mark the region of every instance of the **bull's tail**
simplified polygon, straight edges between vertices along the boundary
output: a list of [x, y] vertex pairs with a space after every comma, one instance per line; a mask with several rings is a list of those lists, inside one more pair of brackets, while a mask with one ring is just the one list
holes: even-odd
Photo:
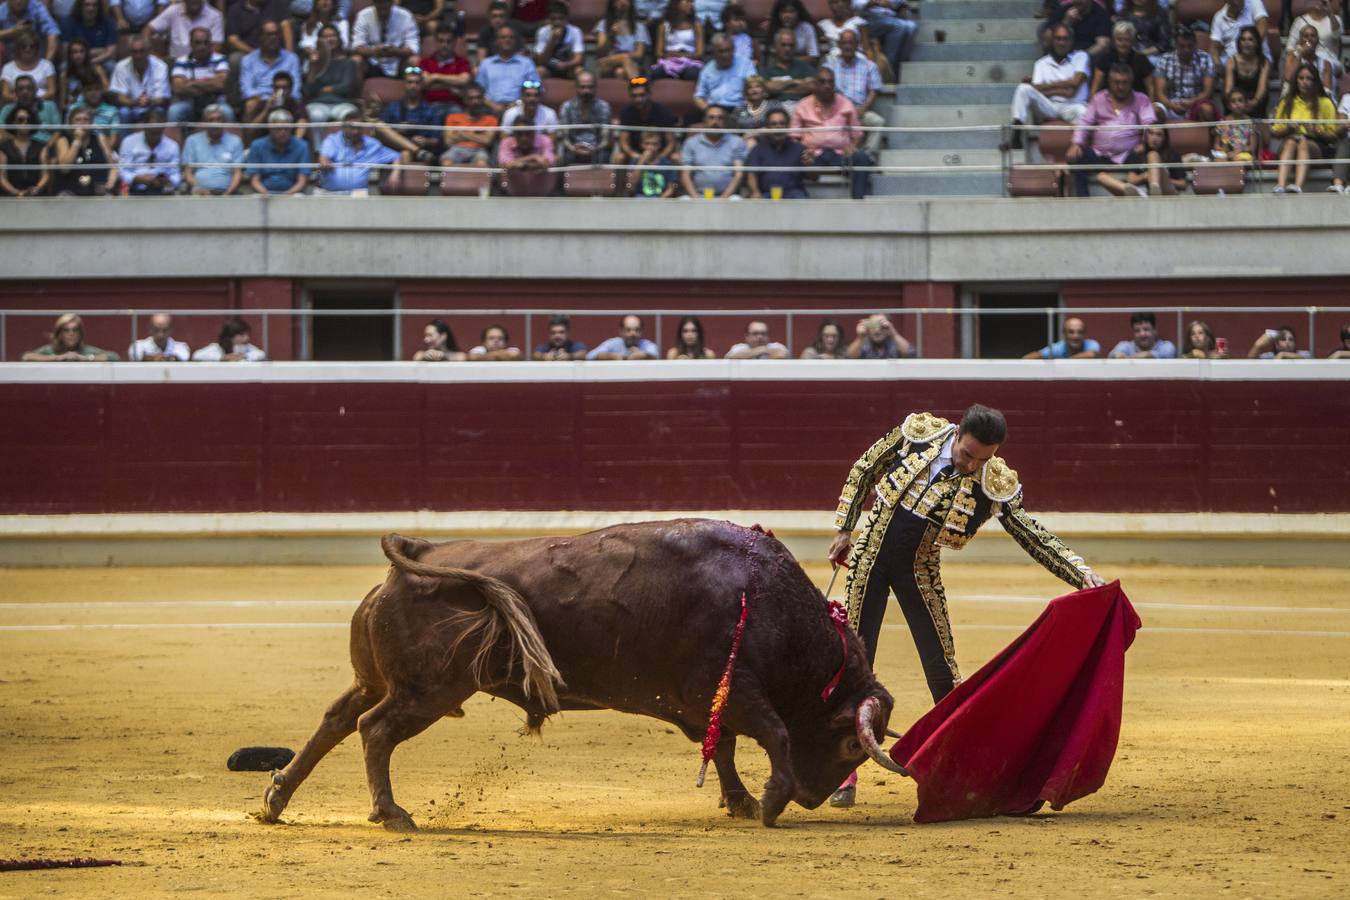
[[381, 542], [383, 551], [396, 569], [418, 576], [456, 582], [474, 587], [485, 601], [484, 609], [461, 613], [455, 616], [456, 623], [464, 626], [451, 649], [451, 654], [468, 640], [474, 640], [471, 672], [480, 684], [484, 683], [489, 654], [504, 636], [508, 640], [510, 669], [519, 661], [524, 674], [521, 686], [526, 697], [535, 696], [548, 714], [559, 709], [557, 690], [563, 680], [553, 661], [528, 604], [518, 592], [501, 580], [471, 570], [427, 564], [410, 557], [406, 551], [420, 542], [392, 533], [384, 536]]

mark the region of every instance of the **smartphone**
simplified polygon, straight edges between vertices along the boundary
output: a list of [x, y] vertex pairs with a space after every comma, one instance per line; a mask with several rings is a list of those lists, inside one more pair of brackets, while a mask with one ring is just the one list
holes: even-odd
[[1220, 354], [1226, 354], [1228, 349], [1228, 340], [1224, 337], [1216, 337], [1215, 344], [1216, 351]]
[[1264, 333], [1266, 337], [1274, 339], [1278, 338], [1280, 333], [1277, 329], [1266, 329]]

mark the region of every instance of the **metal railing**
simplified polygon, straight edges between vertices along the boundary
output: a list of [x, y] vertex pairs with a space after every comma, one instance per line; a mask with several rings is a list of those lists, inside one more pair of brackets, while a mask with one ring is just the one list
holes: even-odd
[[[1136, 310], [1148, 310], [1160, 318], [1174, 318], [1174, 341], [1179, 348], [1187, 345], [1187, 320], [1218, 314], [1235, 314], [1285, 317], [1271, 324], [1286, 325], [1290, 316], [1306, 317], [1306, 348], [1316, 347], [1318, 316], [1350, 317], [1350, 306], [1273, 305], [1269, 306], [1141, 306], [1135, 307], [1105, 306], [1078, 307], [1046, 306], [989, 309], [934, 307], [864, 307], [681, 309], [661, 308], [583, 309], [525, 307], [471, 308], [292, 309], [282, 308], [235, 309], [226, 308], [192, 309], [74, 309], [61, 311], [89, 319], [113, 317], [126, 319], [129, 344], [141, 338], [140, 319], [160, 313], [184, 318], [205, 317], [217, 319], [243, 317], [259, 320], [262, 349], [270, 347], [270, 323], [275, 317], [289, 318], [306, 328], [312, 319], [327, 317], [379, 317], [392, 318], [396, 358], [402, 358], [399, 339], [408, 316], [424, 322], [436, 317], [483, 316], [523, 318], [524, 332], [523, 351], [527, 359], [534, 344], [534, 320], [561, 314], [577, 319], [600, 318], [612, 323], [629, 314], [654, 322], [651, 338], [664, 352], [663, 319], [694, 315], [702, 318], [783, 319], [785, 326], [783, 342], [791, 351], [797, 347], [797, 320], [879, 315], [913, 322], [913, 329], [897, 328], [897, 332], [908, 336], [920, 358], [924, 357], [926, 323], [931, 319], [957, 319], [962, 328], [977, 326], [980, 317], [1044, 315], [1047, 346], [1058, 339], [1057, 319], [1095, 315], [1127, 316]], [[47, 309], [0, 309], [0, 362], [5, 361], [9, 320], [20, 317], [52, 320], [58, 311]], [[841, 323], [843, 347], [851, 341], [853, 333], [847, 320]], [[1240, 346], [1234, 356], [1246, 355]]]

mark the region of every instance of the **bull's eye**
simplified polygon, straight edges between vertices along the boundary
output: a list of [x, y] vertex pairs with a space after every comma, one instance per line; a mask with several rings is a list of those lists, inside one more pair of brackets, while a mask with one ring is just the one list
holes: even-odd
[[861, 757], [866, 755], [864, 750], [860, 742], [856, 736], [851, 734], [841, 738], [839, 745], [839, 750], [840, 756], [846, 758]]

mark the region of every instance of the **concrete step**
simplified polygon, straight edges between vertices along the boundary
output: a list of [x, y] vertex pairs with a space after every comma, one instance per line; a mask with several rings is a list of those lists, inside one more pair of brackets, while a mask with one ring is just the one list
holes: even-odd
[[1015, 41], [969, 41], [938, 43], [919, 42], [909, 63], [950, 61], [954, 62], [971, 61], [1034, 60], [1042, 55], [1038, 44], [1031, 40]]
[[952, 173], [891, 175], [877, 176], [873, 178], [873, 196], [935, 197], [952, 196], [1002, 196], [1004, 191], [1003, 176], [999, 173]]
[[897, 150], [942, 150], [965, 153], [970, 150], [996, 150], [1000, 144], [1002, 132], [998, 130], [986, 131], [962, 131], [948, 132], [944, 131], [916, 132], [889, 135], [887, 140], [889, 148]]
[[943, 32], [946, 42], [996, 42], [1034, 40], [1036, 20], [1022, 17], [1004, 18], [964, 19], [923, 17], [920, 22], [917, 38], [916, 50], [928, 44], [936, 44], [938, 31]]
[[1037, 21], [1034, 17], [1034, 13], [1038, 6], [1035, 2], [1029, 3], [1025, 0], [954, 0], [954, 2], [924, 4], [919, 18], [921, 22], [939, 19], [977, 20], [996, 19], [1022, 19], [1030, 31], [1034, 35]]
[[1029, 59], [963, 62], [905, 62], [902, 69], [902, 85], [961, 85], [1018, 84], [1025, 77], [1031, 77], [1034, 61]]
[[895, 104], [902, 106], [939, 106], [949, 109], [977, 105], [988, 105], [999, 104], [1010, 110], [1016, 83], [994, 84], [927, 84], [910, 82], [906, 74], [906, 81], [895, 88]]
[[[891, 149], [881, 151], [879, 164], [883, 166], [916, 166], [931, 167], [933, 173], [940, 173], [944, 167], [949, 167], [958, 172], [962, 171], [962, 167], [975, 166], [1002, 166], [1002, 154], [996, 149], [976, 149], [962, 150], [940, 149]], [[967, 174], [982, 174], [978, 170]], [[913, 174], [932, 174], [929, 172], [918, 172]], [[906, 173], [892, 173], [899, 176]]]
[[911, 106], [892, 104], [884, 113], [889, 125], [922, 127], [980, 125], [1000, 125], [1008, 123], [1011, 117], [1010, 107], [1006, 104]]

